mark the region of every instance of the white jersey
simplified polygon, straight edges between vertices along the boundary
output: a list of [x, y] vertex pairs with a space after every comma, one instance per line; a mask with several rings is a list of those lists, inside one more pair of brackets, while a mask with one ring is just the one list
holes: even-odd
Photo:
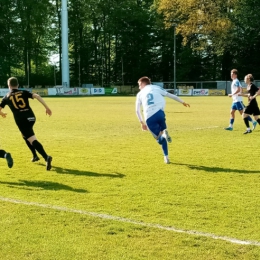
[[137, 94], [136, 103], [136, 114], [140, 121], [142, 121], [142, 118], [140, 112], [140, 106], [142, 105], [143, 109], [143, 113], [145, 120], [146, 120], [160, 110], [164, 111], [165, 105], [165, 101], [164, 96], [167, 96], [181, 103], [184, 103], [181, 99], [174, 95], [169, 93], [164, 89], [158, 86], [154, 85], [147, 85]]
[[[232, 94], [236, 92], [239, 87], [241, 88], [242, 87], [238, 79], [234, 79], [232, 82], [231, 87], [231, 92]], [[240, 102], [244, 99], [243, 98], [242, 96], [238, 96], [238, 93], [232, 96], [233, 100], [233, 102]]]

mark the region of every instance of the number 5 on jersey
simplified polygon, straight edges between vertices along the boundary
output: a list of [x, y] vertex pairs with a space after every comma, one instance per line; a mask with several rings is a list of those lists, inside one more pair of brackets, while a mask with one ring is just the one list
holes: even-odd
[[13, 97], [13, 94], [10, 98], [11, 102], [12, 100], [13, 106], [17, 109], [21, 108], [19, 109], [25, 108], [26, 105], [23, 98], [19, 96], [23, 95], [21, 94], [23, 93], [17, 93], [19, 94], [15, 94]]

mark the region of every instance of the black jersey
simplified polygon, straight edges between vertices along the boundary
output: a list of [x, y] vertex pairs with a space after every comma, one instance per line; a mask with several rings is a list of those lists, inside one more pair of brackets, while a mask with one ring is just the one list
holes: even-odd
[[4, 96], [0, 104], [0, 107], [4, 108], [6, 104], [7, 105], [8, 105], [13, 113], [15, 121], [17, 122], [31, 117], [35, 117], [33, 112], [29, 104], [29, 98], [33, 99], [33, 94], [28, 91], [25, 90], [13, 89], [8, 94]]
[[[249, 96], [254, 96], [259, 90], [259, 89], [256, 85], [252, 83], [248, 89], [247, 87], [247, 92], [251, 95]], [[258, 105], [256, 100], [255, 98], [251, 100], [248, 98], [249, 104], [252, 105], [256, 106]]]

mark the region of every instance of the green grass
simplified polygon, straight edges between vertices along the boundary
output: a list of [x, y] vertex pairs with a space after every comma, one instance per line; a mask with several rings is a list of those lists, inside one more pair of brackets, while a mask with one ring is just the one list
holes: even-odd
[[[196, 259], [260, 259], [260, 246], [236, 244], [228, 241], [205, 236], [202, 233], [241, 240], [260, 242], [260, 168], [259, 164], [260, 126], [250, 135], [243, 135], [245, 128], [243, 121], [237, 113], [233, 132], [223, 130], [229, 123], [229, 111], [231, 104], [231, 99], [227, 97], [182, 97], [192, 106], [188, 109], [173, 100], [167, 99], [166, 112], [168, 129], [174, 141], [169, 146], [170, 165], [164, 164], [161, 150], [149, 132], [142, 132], [135, 114], [135, 97], [81, 97], [76, 98], [44, 98], [53, 111], [52, 117], [45, 116], [45, 109], [36, 101], [30, 101], [38, 120], [35, 125], [35, 134], [45, 148], [46, 152], [53, 156], [53, 169], [46, 172], [44, 159], [34, 163], [30, 161], [31, 155], [19, 133], [9, 109], [5, 107], [8, 117], [1, 120], [1, 148], [11, 152], [14, 159], [14, 167], [9, 170], [4, 159], [0, 160], [0, 259], [38, 259], [42, 260], [57, 259], [109, 259], [114, 260], [129, 259]], [[186, 231], [192, 230], [201, 233], [196, 235], [146, 226], [150, 224], [174, 228]], [[118, 220], [109, 219], [87, 214], [90, 212], [122, 218]], [[138, 223], [124, 222], [124, 218]]]

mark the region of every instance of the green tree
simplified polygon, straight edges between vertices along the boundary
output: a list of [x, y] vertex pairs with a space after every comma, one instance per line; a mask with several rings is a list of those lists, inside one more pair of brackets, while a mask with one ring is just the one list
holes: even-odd
[[233, 23], [232, 34], [233, 37], [232, 44], [230, 47], [230, 53], [234, 64], [236, 64], [242, 78], [248, 73], [252, 73], [255, 78], [260, 78], [260, 51], [259, 53], [260, 45], [260, 25], [258, 12], [255, 11], [260, 9], [260, 1], [256, 0], [238, 0], [232, 11], [230, 15]]
[[[221, 76], [221, 69], [223, 56], [231, 44], [232, 38], [230, 35], [233, 25], [230, 16], [231, 10], [236, 2], [236, 0], [231, 0], [227, 1], [221, 0], [212, 1], [208, 0], [191, 0], [187, 1], [177, 0], [173, 1], [169, 0], [155, 0], [155, 6], [158, 12], [163, 15], [166, 28], [170, 27], [174, 24], [176, 24], [176, 33], [182, 36], [182, 42], [184, 46], [188, 47], [185, 52], [191, 54], [191, 61], [186, 57], [185, 61], [196, 65], [194, 73], [197, 77], [197, 80], [205, 79], [210, 80], [215, 80]], [[209, 74], [208, 72], [208, 68], [213, 68]], [[199, 65], [200, 70], [198, 74], [197, 70]], [[193, 78], [193, 75], [189, 75]]]

